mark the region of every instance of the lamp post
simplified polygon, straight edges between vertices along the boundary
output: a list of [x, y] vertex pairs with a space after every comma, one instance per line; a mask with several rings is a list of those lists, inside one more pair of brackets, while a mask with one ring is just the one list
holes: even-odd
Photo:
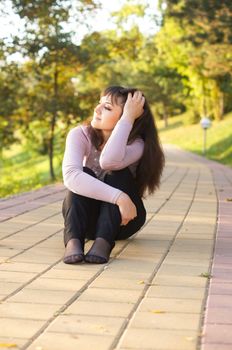
[[207, 130], [211, 125], [211, 120], [207, 117], [203, 117], [200, 122], [201, 126], [202, 127], [204, 132], [203, 141], [203, 154], [205, 157], [206, 153], [206, 142]]

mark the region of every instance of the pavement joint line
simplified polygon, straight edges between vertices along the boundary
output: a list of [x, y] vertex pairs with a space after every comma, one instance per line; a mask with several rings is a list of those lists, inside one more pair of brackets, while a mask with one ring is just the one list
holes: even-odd
[[174, 167], [173, 171], [169, 174], [162, 180], [161, 181], [161, 185], [167, 181], [172, 175], [173, 177], [173, 174], [175, 174], [178, 168], [179, 167]]
[[[218, 184], [216, 180], [216, 176], [215, 172], [218, 170], [214, 169], [216, 168], [210, 167], [211, 175], [212, 173], [213, 182], [217, 200], [217, 212], [216, 214], [217, 218], [215, 226], [214, 238], [214, 242], [213, 253], [211, 257], [211, 265], [209, 273], [211, 275], [212, 271], [214, 258], [216, 250], [216, 241], [217, 235], [219, 231], [219, 214], [220, 214], [219, 210], [220, 202], [220, 198], [219, 194], [221, 185]], [[202, 308], [201, 313], [202, 317], [201, 318], [201, 332], [203, 336], [204, 327], [206, 324], [206, 315], [207, 301], [210, 295], [209, 294], [209, 290], [211, 282], [210, 278], [207, 282], [207, 284], [206, 291], [204, 301], [204, 308]], [[197, 349], [201, 349], [203, 345], [201, 336], [199, 339], [197, 345]], [[224, 176], [229, 183], [232, 184], [232, 183], [223, 170], [220, 167], [220, 171]], [[216, 323], [219, 324], [221, 323]]]
[[57, 231], [46, 237], [39, 241], [24, 249], [18, 253], [17, 253], [14, 255], [6, 259], [0, 263], [0, 265], [8, 262], [18, 256], [25, 253], [27, 251], [44, 242], [54, 236], [63, 231], [63, 229], [61, 229]]
[[224, 168], [222, 171], [224, 176], [231, 185], [232, 185], [232, 179], [227, 176], [227, 173], [226, 175]]
[[[8, 209], [19, 205], [23, 203], [28, 203], [33, 201], [37, 201], [39, 199], [46, 197], [48, 197], [57, 193], [60, 193], [66, 190], [67, 189], [62, 189], [58, 190], [48, 194], [44, 194], [38, 197], [27, 200], [22, 200], [22, 202], [18, 202], [12, 205], [7, 206], [1, 209], [0, 210]], [[20, 193], [14, 196], [11, 196], [7, 198], [3, 198], [0, 202], [8, 201], [6, 200], [12, 199], [16, 197], [21, 197], [19, 196], [23, 194], [20, 194]], [[29, 191], [25, 193], [24, 194], [25, 195], [32, 193], [30, 192], [35, 192], [33, 191]], [[20, 215], [23, 213], [18, 214]], [[52, 201], [51, 203], [53, 203]]]
[[[29, 224], [29, 225], [24, 227], [19, 230], [9, 234], [1, 238], [0, 237], [0, 241], [4, 239], [8, 238], [14, 235], [15, 234], [16, 234], [27, 229], [37, 225], [38, 224], [40, 224], [42, 222], [46, 221], [46, 220], [51, 218], [61, 213], [60, 212], [60, 211], [56, 213], [51, 215], [52, 216], [46, 217], [46, 218], [36, 222], [36, 223]], [[8, 219], [3, 222], [5, 222], [8, 220], [13, 219], [11, 218]], [[23, 214], [22, 212], [20, 215]], [[0, 221], [2, 222], [4, 221]]]
[[[5, 219], [0, 220], [0, 222], [5, 222], [11, 219], [19, 216], [26, 213], [31, 212], [34, 210], [38, 210], [36, 209], [41, 208], [47, 206], [47, 205], [55, 203], [61, 201], [59, 200], [54, 200], [53, 202], [47, 203], [42, 204], [36, 208], [31, 209], [33, 210], [27, 209], [26, 210], [14, 215], [15, 216], [9, 217]], [[47, 198], [50, 195], [46, 195]], [[57, 193], [63, 192], [61, 191]], [[5, 209], [7, 209], [6, 207]], [[1, 213], [1, 209], [0, 211]]]
[[169, 252], [171, 247], [175, 241], [177, 236], [180, 231], [189, 212], [193, 204], [197, 189], [198, 183], [200, 176], [200, 170], [198, 170], [198, 174], [196, 178], [195, 187], [192, 197], [192, 199], [182, 221], [176, 230], [176, 232], [174, 236], [166, 250], [159, 262], [156, 266], [148, 281], [148, 283], [146, 283], [144, 288], [138, 300], [131, 311], [127, 318], [124, 322], [121, 328], [115, 338], [111, 346], [110, 350], [115, 350], [120, 344], [120, 342], [126, 330], [134, 315], [141, 303], [144, 299], [146, 294], [150, 287], [151, 282], [152, 282], [167, 256]]
[[[212, 180], [216, 197], [216, 207], [217, 205], [216, 216], [217, 218], [216, 223], [214, 229], [213, 242], [213, 246], [210, 259], [210, 265], [208, 269], [208, 274], [211, 275], [212, 270], [213, 258], [215, 253], [216, 243], [216, 236], [218, 227], [219, 207], [219, 202], [218, 193], [215, 180], [214, 174], [212, 169], [210, 167], [210, 171], [212, 178]], [[201, 315], [199, 325], [198, 333], [202, 335], [205, 318], [205, 312], [208, 295], [209, 291], [210, 283], [210, 279], [207, 279], [206, 284], [205, 291], [202, 303], [201, 310]], [[202, 336], [198, 336], [197, 340], [196, 349], [196, 350], [200, 350], [201, 346]]]
[[[160, 206], [154, 213], [152, 217], [152, 219], [155, 215], [156, 214], [161, 210], [170, 199], [176, 191], [181, 184], [184, 179], [187, 175], [189, 171], [189, 168], [187, 168], [185, 172], [177, 184], [169, 195], [167, 196], [166, 197], [162, 204]], [[137, 232], [136, 234], [132, 236], [135, 237], [137, 236]]]
[[[107, 265], [104, 266], [76, 293], [75, 293], [73, 297], [69, 299], [69, 301], [63, 305], [62, 306], [59, 310], [55, 312], [55, 315], [54, 315], [49, 319], [47, 321], [24, 345], [20, 350], [24, 350], [34, 342], [48, 327], [51, 323], [75, 301], [76, 301], [89, 286], [91, 283], [95, 281], [98, 276], [105, 270], [107, 266], [113, 262], [123, 251], [129, 244], [131, 240], [129, 240], [125, 242], [125, 243], [118, 253], [116, 254], [114, 258], [109, 261]], [[145, 224], [133, 237], [133, 239], [135, 238], [142, 228], [143, 228], [153, 219], [157, 212], [161, 210], [161, 209], [167, 202], [167, 200], [164, 200], [164, 201], [160, 206], [156, 212], [147, 220]], [[187, 175], [189, 169], [187, 168], [175, 187], [174, 188], [169, 197], [170, 198], [181, 184], [183, 180]], [[42, 272], [34, 278], [33, 279], [34, 281], [38, 277], [46, 272], [62, 260], [61, 258], [59, 261], [55, 263], [50, 267], [45, 270], [47, 271]], [[32, 282], [32, 280], [28, 283], [28, 284]], [[176, 172], [174, 170], [174, 172], [172, 174]]]
[[[1, 302], [7, 301], [10, 298], [19, 292], [24, 288], [35, 280], [42, 275], [48, 271], [60, 262], [62, 261], [62, 258], [61, 258], [47, 268], [39, 273], [31, 279], [23, 284], [18, 288], [11, 293], [7, 295], [3, 298], [0, 301]], [[22, 254], [39, 244], [45, 241], [54, 236], [62, 231], [63, 230], [59, 230], [54, 233], [38, 242], [18, 253], [11, 257], [7, 259], [3, 262], [0, 264], [3, 264], [18, 256]]]
[[42, 275], [51, 269], [55, 266], [62, 261], [62, 258], [61, 258], [47, 268], [46, 269], [39, 273], [31, 279], [25, 283], [23, 284], [18, 288], [11, 293], [7, 295], [3, 298], [0, 300], [0, 304], [1, 303], [8, 300], [9, 299], [13, 296], [20, 292], [20, 291], [26, 287]]
[[[128, 241], [120, 250], [118, 254], [116, 254], [115, 258], [108, 262], [108, 264], [103, 266], [85, 283], [83, 287], [78, 290], [69, 300], [56, 311], [54, 312], [53, 316], [49, 318], [41, 328], [23, 345], [20, 350], [26, 350], [28, 346], [29, 346], [42, 334], [57, 317], [62, 313], [74, 302], [80, 297], [85, 290], [87, 290], [91, 283], [105, 270], [106, 266], [107, 266], [112, 263], [117, 256], [121, 253], [130, 242]], [[62, 260], [61, 258], [60, 261]]]
[[226, 179], [230, 184], [231, 186], [232, 184], [232, 179], [227, 176], [227, 174], [226, 174], [224, 169], [220, 169]]
[[[0, 202], [2, 202], [19, 197], [23, 197], [31, 193], [32, 192], [38, 192], [42, 190], [40, 189], [44, 189], [51, 188], [55, 185], [57, 184], [49, 184], [47, 185], [46, 185], [40, 188], [32, 190], [26, 191], [22, 193], [17, 193], [7, 197], [1, 198], [0, 197]], [[52, 192], [55, 193], [59, 192], [59, 190], [58, 190], [56, 191]], [[56, 183], [58, 184], [62, 183], [60, 182]]]

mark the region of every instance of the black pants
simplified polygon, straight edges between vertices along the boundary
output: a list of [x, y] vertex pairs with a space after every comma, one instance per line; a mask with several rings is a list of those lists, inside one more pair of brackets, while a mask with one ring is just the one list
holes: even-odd
[[[138, 194], [135, 181], [129, 169], [124, 169], [110, 172], [105, 175], [104, 182], [127, 193], [137, 208], [137, 217], [130, 221], [129, 221], [127, 225], [121, 226], [121, 216], [118, 205], [107, 202], [96, 200], [91, 198], [76, 194], [68, 190], [63, 203], [62, 211], [64, 219], [64, 244], [66, 245], [71, 238], [78, 238], [84, 247], [85, 238], [94, 240], [98, 237], [104, 238], [106, 240], [113, 246], [115, 240], [119, 240], [126, 239], [138, 231], [143, 225], [146, 219], [146, 211], [142, 201]], [[97, 176], [95, 174], [90, 168], [84, 167], [83, 171], [95, 177]]]

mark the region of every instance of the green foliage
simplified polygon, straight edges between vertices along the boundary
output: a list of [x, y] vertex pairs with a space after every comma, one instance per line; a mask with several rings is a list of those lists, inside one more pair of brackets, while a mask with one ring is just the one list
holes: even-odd
[[[232, 20], [232, 3], [225, 0], [221, 1], [216, 0], [208, 1], [206, 0], [197, 2], [193, 0], [165, 0], [159, 2], [165, 6], [163, 13], [163, 27], [159, 35], [159, 43], [162, 48], [166, 58], [177, 68], [180, 73], [185, 70], [185, 73], [188, 77], [192, 95], [200, 102], [199, 107], [199, 113], [206, 115], [212, 114], [213, 117], [218, 120], [222, 119], [227, 108], [226, 103], [229, 95], [231, 100], [232, 68], [232, 56], [231, 52], [232, 38], [232, 28], [230, 24]], [[175, 45], [171, 45], [174, 41]]]

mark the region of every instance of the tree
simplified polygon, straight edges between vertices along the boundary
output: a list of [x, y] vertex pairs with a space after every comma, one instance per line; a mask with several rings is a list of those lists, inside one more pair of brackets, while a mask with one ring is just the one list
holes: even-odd
[[[225, 102], [228, 94], [230, 94], [232, 82], [231, 78], [232, 74], [232, 56], [231, 52], [232, 36], [232, 29], [231, 25], [232, 19], [232, 2], [225, 0], [221, 1], [217, 0], [206, 0], [197, 2], [193, 0], [185, 0], [183, 1], [173, 0], [160, 1], [161, 9], [163, 4], [163, 27], [161, 31], [171, 34], [170, 30], [167, 29], [171, 27], [179, 28], [172, 31], [171, 40], [176, 43], [172, 51], [178, 50], [188, 56], [184, 61], [181, 67], [188, 65], [189, 79], [196, 97], [203, 96], [201, 105], [203, 114], [212, 113], [216, 119], [220, 120], [223, 116], [226, 107]], [[177, 64], [181, 68], [180, 58]], [[177, 30], [179, 35], [175, 36]], [[167, 55], [170, 54], [167, 50]]]
[[68, 22], [71, 15], [70, 12], [76, 5], [77, 17], [81, 13], [82, 16], [96, 8], [96, 2], [89, 0], [75, 1], [75, 3], [65, 0], [61, 1], [49, 0], [45, 2], [40, 0], [35, 1], [19, 0], [11, 0], [16, 13], [26, 20], [25, 35], [23, 39], [15, 38], [14, 43], [15, 47], [21, 51], [25, 56], [30, 57], [33, 63], [32, 65], [35, 69], [37, 76], [34, 81], [37, 90], [43, 86], [44, 90], [33, 102], [38, 104], [34, 111], [42, 112], [36, 115], [33, 111], [29, 113], [33, 120], [37, 119], [39, 115], [41, 120], [49, 129], [47, 140], [50, 170], [50, 176], [54, 181], [55, 177], [53, 163], [55, 127], [60, 116], [64, 114], [67, 110], [64, 106], [64, 101], [62, 98], [63, 91], [70, 91], [70, 80], [78, 71], [78, 67], [80, 64], [80, 47], [72, 42], [72, 33], [65, 31], [64, 27]]
[[15, 132], [21, 121], [17, 118], [16, 112], [18, 107], [18, 103], [17, 99], [18, 95], [19, 83], [21, 79], [21, 75], [19, 67], [15, 63], [8, 64], [2, 59], [0, 78], [0, 138], [1, 158], [3, 149], [9, 147], [13, 142], [18, 141], [17, 137], [15, 136]]

